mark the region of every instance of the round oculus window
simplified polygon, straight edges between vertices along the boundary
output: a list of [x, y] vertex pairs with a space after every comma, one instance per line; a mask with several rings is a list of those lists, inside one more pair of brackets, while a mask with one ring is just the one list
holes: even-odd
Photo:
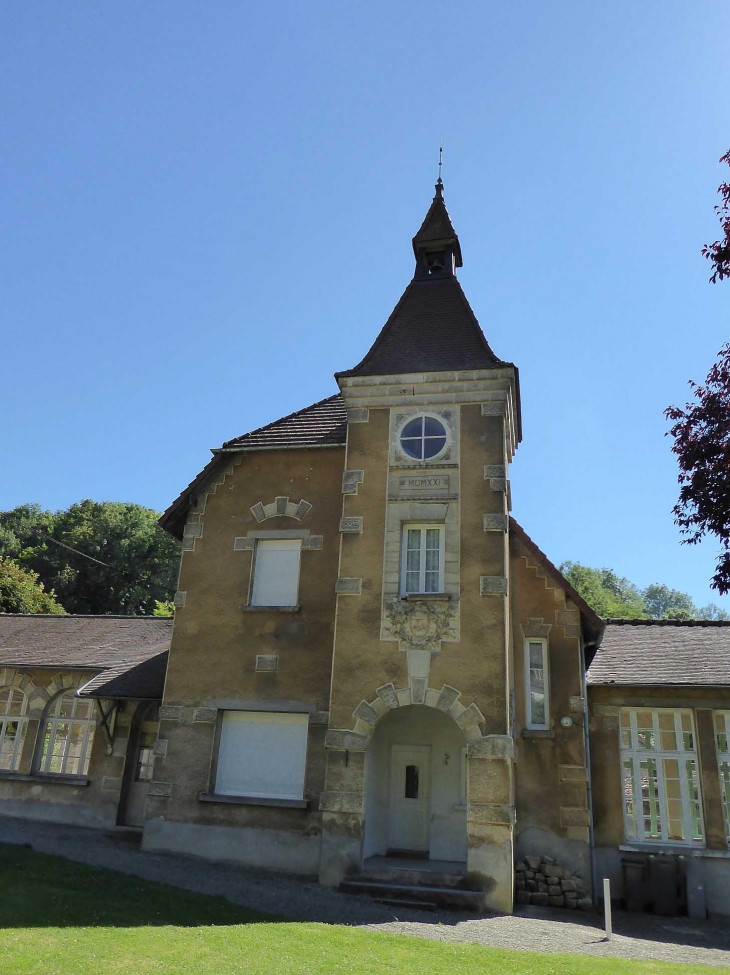
[[443, 422], [438, 418], [431, 416], [419, 416], [406, 423], [400, 434], [400, 445], [405, 454], [416, 460], [427, 460], [435, 457], [443, 451], [447, 442], [447, 431]]

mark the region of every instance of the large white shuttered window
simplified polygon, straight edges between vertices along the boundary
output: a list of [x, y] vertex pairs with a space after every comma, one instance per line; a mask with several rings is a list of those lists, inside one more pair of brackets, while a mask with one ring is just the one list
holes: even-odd
[[308, 715], [296, 713], [225, 711], [222, 718], [216, 775], [215, 792], [219, 794], [278, 799], [303, 800], [307, 747]]
[[38, 771], [45, 773], [73, 775], [87, 775], [96, 725], [93, 701], [76, 698], [73, 690], [60, 694], [52, 703], [46, 718], [40, 765]]
[[12, 687], [2, 687], [0, 691], [0, 770], [7, 771], [17, 771], [20, 761], [22, 749], [27, 727], [27, 699], [25, 694], [19, 689]]
[[298, 602], [298, 591], [300, 568], [301, 540], [297, 539], [259, 539], [256, 544], [251, 599], [251, 606], [296, 606]]
[[528, 728], [536, 730], [548, 730], [551, 725], [549, 701], [549, 681], [548, 648], [547, 640], [543, 638], [525, 639], [525, 679], [526, 723]]
[[401, 563], [401, 592], [404, 596], [409, 593], [443, 593], [444, 539], [444, 526], [429, 524], [422, 525], [406, 524], [403, 528]]
[[727, 839], [730, 845], [730, 711], [715, 711], [714, 717], [720, 781]]
[[705, 844], [695, 732], [691, 710], [676, 710], [622, 709], [620, 725], [625, 825], [627, 839], [644, 842], [664, 842], [700, 846]]

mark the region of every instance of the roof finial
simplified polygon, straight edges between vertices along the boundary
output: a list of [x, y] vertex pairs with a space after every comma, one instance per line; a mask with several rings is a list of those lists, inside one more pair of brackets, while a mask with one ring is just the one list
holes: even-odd
[[438, 178], [436, 188], [437, 195], [441, 196], [443, 192], [443, 183], [441, 175], [442, 169], [442, 160], [443, 146], [444, 145], [440, 144], [439, 151], [438, 174]]

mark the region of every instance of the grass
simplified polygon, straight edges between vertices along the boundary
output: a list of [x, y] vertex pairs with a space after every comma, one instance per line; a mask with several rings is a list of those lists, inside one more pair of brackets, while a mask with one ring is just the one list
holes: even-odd
[[221, 898], [204, 896], [13, 846], [0, 845], [0, 970], [3, 975], [181, 975], [330, 975], [336, 973], [419, 975], [441, 971], [454, 975], [541, 975], [705, 975], [730, 971], [725, 969], [652, 962], [635, 962], [566, 955], [545, 955], [431, 941], [324, 924], [286, 922], [231, 904]]

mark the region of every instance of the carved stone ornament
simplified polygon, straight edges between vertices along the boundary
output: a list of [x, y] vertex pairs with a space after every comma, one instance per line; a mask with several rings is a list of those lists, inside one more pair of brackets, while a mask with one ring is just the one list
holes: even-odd
[[385, 611], [387, 622], [394, 636], [403, 644], [438, 650], [440, 641], [450, 635], [455, 614], [448, 604], [424, 601], [410, 603], [404, 600], [394, 600], [386, 605]]

